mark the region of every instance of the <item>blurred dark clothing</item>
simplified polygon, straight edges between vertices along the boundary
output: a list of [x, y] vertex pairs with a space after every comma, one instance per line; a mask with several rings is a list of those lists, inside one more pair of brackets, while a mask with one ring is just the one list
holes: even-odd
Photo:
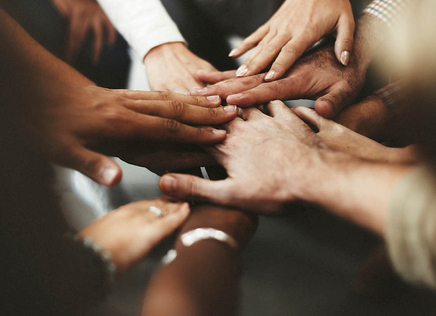
[[[48, 50], [59, 58], [64, 60], [68, 29], [68, 22], [59, 13], [50, 0], [1, 0], [2, 7], [7, 12], [37, 41]], [[128, 73], [130, 62], [127, 49], [128, 45], [121, 35], [117, 33], [117, 38], [115, 44], [111, 47], [105, 43], [98, 64], [94, 65], [91, 59], [93, 48], [93, 36], [92, 32], [88, 34], [83, 46], [73, 66], [80, 72], [100, 86], [108, 88], [118, 89], [126, 87]]]

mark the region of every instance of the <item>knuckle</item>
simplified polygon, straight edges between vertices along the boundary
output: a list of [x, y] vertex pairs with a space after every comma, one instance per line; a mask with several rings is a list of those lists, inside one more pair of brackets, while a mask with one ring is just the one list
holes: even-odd
[[219, 113], [217, 109], [213, 108], [208, 108], [209, 115], [212, 117], [216, 117], [219, 116]]
[[[166, 91], [158, 91], [154, 92], [156, 93], [158, 98], [162, 100], [168, 100], [170, 97], [170, 92]], [[162, 90], [164, 89], [164, 86], [161, 86]]]
[[170, 106], [173, 113], [175, 117], [179, 117], [182, 116], [185, 110], [185, 104], [179, 101], [176, 101], [174, 100], [170, 102]]
[[174, 120], [170, 119], [164, 119], [163, 122], [164, 127], [169, 131], [172, 132], [177, 132], [180, 128], [181, 124], [178, 122]]
[[83, 160], [83, 169], [91, 173], [97, 172], [98, 168], [98, 167], [100, 164], [101, 158], [97, 156], [96, 156], [93, 155], [89, 156], [84, 159]]
[[353, 38], [343, 38], [341, 41], [342, 45], [349, 47], [353, 45], [354, 42]]
[[273, 53], [276, 52], [277, 49], [275, 45], [273, 44], [267, 44], [264, 48], [265, 52], [269, 53]]
[[187, 181], [187, 188], [190, 196], [194, 197], [198, 196], [199, 192], [198, 184], [196, 180], [197, 179], [191, 178]]
[[289, 45], [285, 45], [282, 49], [281, 52], [282, 52], [289, 55], [296, 55], [297, 53], [297, 49], [295, 45], [293, 44], [287, 44]]

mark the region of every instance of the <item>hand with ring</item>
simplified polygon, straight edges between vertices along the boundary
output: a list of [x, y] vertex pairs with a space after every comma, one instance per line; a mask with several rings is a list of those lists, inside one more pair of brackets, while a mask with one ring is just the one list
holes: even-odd
[[90, 238], [97, 244], [103, 247], [106, 251], [110, 253], [117, 270], [121, 274], [144, 257], [162, 240], [180, 226], [188, 217], [190, 210], [189, 203], [176, 202], [166, 197], [153, 200], [147, 200], [131, 203], [111, 212], [85, 228], [79, 232], [80, 237], [85, 238]]

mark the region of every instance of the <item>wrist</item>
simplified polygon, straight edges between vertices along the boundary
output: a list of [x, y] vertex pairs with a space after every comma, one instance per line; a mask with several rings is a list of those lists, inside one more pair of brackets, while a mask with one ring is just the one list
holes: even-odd
[[[242, 250], [248, 242], [254, 233], [257, 227], [257, 216], [243, 212], [224, 208], [220, 206], [206, 205], [201, 205], [194, 208], [187, 223], [183, 227], [180, 235], [198, 228], [211, 228], [223, 231], [225, 233], [234, 238], [238, 245], [238, 250]], [[181, 241], [177, 240], [177, 245], [181, 245]]]
[[156, 59], [166, 55], [169, 54], [173, 54], [177, 51], [184, 50], [182, 49], [187, 49], [186, 44], [182, 42], [172, 42], [168, 43], [165, 43], [152, 48], [148, 53], [144, 56], [143, 61], [144, 64], [151, 62]]
[[398, 164], [389, 164], [378, 162], [370, 162], [339, 153], [334, 152], [330, 152], [323, 156], [323, 163], [322, 167], [314, 168], [310, 173], [316, 173], [317, 177], [312, 182], [312, 186], [306, 191], [305, 201], [318, 205], [341, 217], [349, 220], [380, 235], [384, 235], [385, 231], [385, 227], [391, 196], [395, 185], [410, 167], [406, 165]]

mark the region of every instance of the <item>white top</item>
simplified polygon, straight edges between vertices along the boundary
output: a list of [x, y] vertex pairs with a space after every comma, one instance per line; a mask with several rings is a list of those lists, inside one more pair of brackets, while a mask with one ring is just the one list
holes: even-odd
[[151, 49], [165, 43], [176, 42], [186, 42], [177, 27], [166, 11], [160, 0], [97, 0], [115, 27], [123, 36], [136, 53], [143, 59]]
[[407, 281], [427, 286], [436, 290], [436, 185], [436, 179], [432, 170], [427, 167], [420, 166], [414, 168], [397, 184], [392, 197], [391, 205], [387, 224], [386, 241], [392, 263], [396, 271]]

